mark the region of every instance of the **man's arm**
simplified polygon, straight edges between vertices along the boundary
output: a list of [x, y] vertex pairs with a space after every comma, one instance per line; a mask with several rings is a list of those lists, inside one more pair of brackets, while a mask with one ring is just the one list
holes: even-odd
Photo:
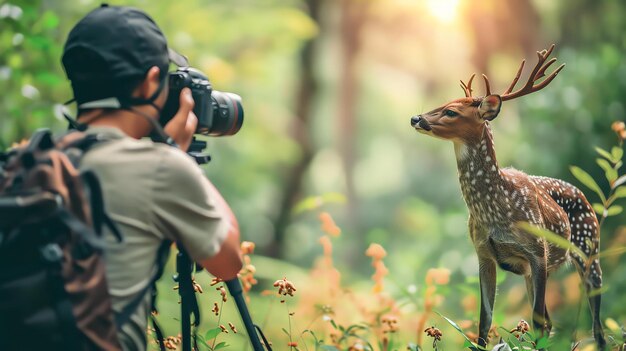
[[[227, 222], [229, 228], [225, 238], [219, 250], [214, 256], [200, 260], [200, 264], [208, 271], [215, 276], [224, 280], [229, 280], [236, 277], [242, 266], [242, 260], [240, 252], [239, 228], [238, 223], [232, 211], [219, 192], [210, 182], [206, 182], [210, 196], [216, 203], [216, 207], [221, 209], [224, 216], [223, 220]], [[189, 146], [197, 125], [197, 119], [193, 111], [194, 104], [190, 89], [186, 88], [181, 91], [180, 98], [180, 109], [170, 122], [165, 126], [165, 130], [177, 143], [183, 151], [187, 150]]]
[[240, 248], [240, 242], [239, 225], [232, 211], [221, 195], [210, 182], [209, 185], [217, 206], [223, 209], [226, 214], [224, 219], [230, 223], [228, 233], [218, 253], [212, 257], [204, 259], [199, 262], [202, 266], [213, 275], [223, 280], [230, 280], [236, 278], [243, 265]]
[[180, 150], [163, 145], [154, 145], [161, 149], [162, 159], [155, 175], [152, 205], [153, 209], [155, 230], [165, 237], [182, 245], [193, 259], [217, 277], [226, 280], [235, 278], [242, 266], [242, 260], [240, 255], [239, 228], [236, 220], [230, 208], [216, 188], [211, 183], [194, 161]]

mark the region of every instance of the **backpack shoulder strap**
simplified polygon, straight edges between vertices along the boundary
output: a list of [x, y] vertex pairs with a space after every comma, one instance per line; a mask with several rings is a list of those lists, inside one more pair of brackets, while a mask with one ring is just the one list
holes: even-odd
[[[107, 226], [119, 242], [123, 242], [123, 237], [119, 229], [104, 209], [104, 203], [102, 191], [100, 183], [95, 173], [90, 170], [81, 171], [81, 177], [88, 188], [94, 228], [97, 234], [101, 235], [103, 224]], [[82, 159], [89, 150], [98, 143], [108, 141], [101, 134], [88, 134], [81, 131], [71, 131], [57, 139], [57, 147], [65, 153], [75, 167], [79, 166]], [[71, 152], [75, 150], [78, 152]]]

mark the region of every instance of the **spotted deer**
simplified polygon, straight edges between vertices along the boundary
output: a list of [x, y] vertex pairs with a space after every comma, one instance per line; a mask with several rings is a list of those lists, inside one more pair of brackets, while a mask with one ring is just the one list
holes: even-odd
[[460, 81], [466, 97], [451, 101], [429, 112], [411, 118], [411, 124], [418, 132], [453, 142], [462, 194], [469, 210], [469, 233], [478, 257], [481, 301], [478, 344], [486, 347], [488, 332], [491, 326], [496, 289], [496, 266], [524, 277], [533, 310], [533, 323], [536, 330], [549, 334], [552, 326], [545, 304], [546, 277], [571, 258], [579, 273], [588, 293], [593, 322], [593, 333], [600, 350], [606, 346], [599, 315], [601, 300], [601, 294], [589, 294], [602, 286], [602, 274], [598, 258], [587, 262], [574, 253], [554, 245], [523, 230], [518, 224], [524, 222], [547, 229], [570, 241], [588, 256], [597, 257], [599, 244], [599, 225], [593, 210], [583, 193], [572, 185], [558, 179], [529, 175], [512, 168], [500, 168], [496, 158], [493, 139], [489, 123], [497, 117], [503, 101], [511, 100], [537, 91], [547, 86], [563, 68], [564, 63], [540, 82], [549, 66], [556, 62], [556, 57], [546, 61], [554, 49], [554, 44], [548, 49], [537, 53], [538, 61], [524, 86], [513, 92], [523, 70], [525, 61], [521, 63], [518, 72], [507, 90], [502, 95], [492, 94], [488, 78], [483, 74], [486, 91], [485, 97], [473, 97], [471, 86], [474, 74], [467, 83]]

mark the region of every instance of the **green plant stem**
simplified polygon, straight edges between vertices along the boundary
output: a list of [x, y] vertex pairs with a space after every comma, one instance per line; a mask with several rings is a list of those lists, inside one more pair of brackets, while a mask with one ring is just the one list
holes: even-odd
[[[292, 334], [291, 316], [289, 308], [287, 303], [286, 301], [284, 302], [288, 313], [288, 317], [289, 337], [290, 344], [293, 343]], [[294, 346], [290, 346], [290, 350], [292, 350]]]
[[[222, 313], [222, 309], [224, 304], [224, 300], [222, 298], [221, 302], [219, 311], [220, 311], [218, 315], [217, 328], [220, 328], [220, 325]], [[217, 336], [213, 339], [213, 341], [211, 346], [211, 350], [214, 350], [215, 344], [216, 344]]]

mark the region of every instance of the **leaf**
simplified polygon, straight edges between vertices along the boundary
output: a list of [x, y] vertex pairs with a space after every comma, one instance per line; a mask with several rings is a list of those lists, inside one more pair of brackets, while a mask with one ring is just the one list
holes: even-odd
[[609, 285], [603, 285], [603, 286], [597, 289], [592, 289], [594, 290], [589, 291], [588, 295], [589, 297], [590, 298], [597, 295], [601, 295], [605, 293], [609, 289]]
[[619, 214], [623, 211], [623, 207], [619, 205], [614, 205], [607, 209], [607, 217], [612, 216]]
[[607, 151], [601, 148], [597, 147], [595, 147], [596, 152], [608, 160], [612, 160], [613, 158], [611, 154]]
[[335, 346], [329, 345], [320, 345], [319, 349], [325, 351], [340, 351]]
[[544, 349], [548, 347], [548, 336], [544, 336], [537, 340], [536, 347], [538, 349]]
[[607, 257], [615, 255], [620, 255], [624, 253], [626, 253], [626, 246], [622, 246], [620, 247], [613, 248], [606, 250], [602, 251], [598, 254], [598, 258], [605, 257]]
[[623, 154], [623, 149], [617, 146], [614, 146], [611, 151], [611, 154], [613, 158], [613, 162], [616, 163], [622, 158]]
[[463, 336], [466, 341], [470, 343], [471, 346], [467, 346], [471, 349], [472, 349], [476, 346], [475, 345], [467, 336], [459, 326], [455, 322], [436, 311], [434, 312], [437, 314], [445, 320], [452, 326]]
[[615, 320], [611, 318], [607, 318], [605, 321], [605, 323], [606, 327], [610, 329], [612, 331], [617, 334], [618, 333], [621, 331], [621, 327]]
[[336, 329], [338, 329], [338, 327], [336, 323], [332, 318], [330, 321], [332, 326]]
[[508, 343], [510, 346], [517, 347], [519, 351], [520, 350], [522, 345], [521, 344], [520, 340], [512, 333], [508, 330], [501, 326], [497, 328], [501, 331], [501, 334], [505, 334], [506, 338], [507, 337]]
[[219, 342], [221, 343], [216, 344], [214, 348], [212, 349], [215, 350], [216, 350], [227, 347], [230, 345], [225, 342]]
[[599, 158], [597, 159], [596, 160], [597, 164], [605, 171], [605, 173], [607, 180], [611, 183], [617, 178], [618, 174], [616, 170], [612, 167], [608, 161], [604, 159]]
[[626, 198], [626, 186], [622, 186], [618, 188], [615, 191], [613, 196], [617, 199], [618, 198]]
[[626, 175], [622, 175], [622, 176], [615, 180], [616, 181], [612, 184], [612, 188], [616, 188], [621, 185], [625, 183], [626, 183]]
[[217, 328], [211, 329], [206, 332], [204, 336], [204, 339], [207, 340], [211, 340], [215, 338], [221, 333], [221, 330], [218, 326]]
[[613, 169], [613, 168], [610, 163], [606, 160], [601, 158], [598, 158], [597, 157], [596, 162], [604, 171], [607, 171]]
[[284, 328], [281, 328], [282, 331], [289, 337], [290, 337], [290, 333]]
[[603, 205], [598, 203], [594, 203], [592, 206], [594, 210], [598, 215], [603, 216], [604, 216], [605, 209]]
[[341, 204], [346, 203], [346, 196], [340, 193], [332, 192], [331, 193], [327, 193], [320, 196], [313, 196], [305, 198], [295, 205], [292, 211], [295, 214], [301, 213], [306, 211], [313, 210], [317, 209], [326, 204], [333, 203], [337, 203]]
[[312, 330], [306, 329], [301, 333], [301, 336], [303, 336], [308, 333], [309, 334], [314, 338], [315, 344], [316, 345], [318, 345], [320, 342], [315, 334]]
[[606, 203], [606, 199], [602, 191], [596, 182], [587, 172], [576, 166], [570, 166], [570, 170], [572, 173], [579, 181], [592, 190], [596, 192], [602, 201], [602, 203]]
[[583, 251], [568, 240], [546, 229], [538, 227], [526, 222], [518, 222], [516, 226], [538, 237], [545, 238], [549, 242], [564, 249], [569, 250], [573, 252], [580, 257], [585, 261], [589, 260], [587, 256]]

